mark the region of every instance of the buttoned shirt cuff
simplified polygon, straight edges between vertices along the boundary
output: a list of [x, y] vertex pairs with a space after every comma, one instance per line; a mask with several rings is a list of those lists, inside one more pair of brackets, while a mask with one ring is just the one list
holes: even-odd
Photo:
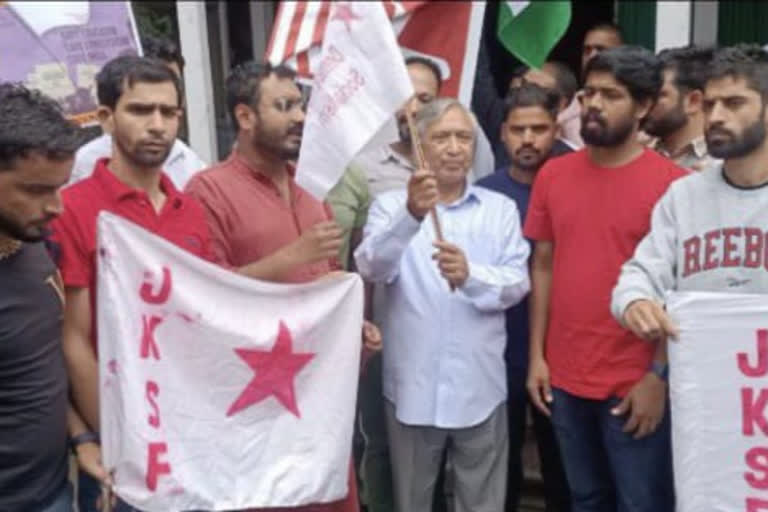
[[465, 282], [459, 289], [474, 304], [483, 311], [490, 311], [503, 310], [519, 302], [530, 289], [530, 284], [526, 273], [518, 280], [511, 280], [509, 275], [503, 277], [491, 271], [484, 266], [468, 262], [469, 274]]

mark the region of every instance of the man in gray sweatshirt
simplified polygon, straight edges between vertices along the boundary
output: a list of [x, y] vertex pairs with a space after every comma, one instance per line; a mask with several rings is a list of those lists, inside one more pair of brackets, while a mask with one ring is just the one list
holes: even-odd
[[714, 166], [673, 183], [654, 208], [650, 232], [638, 246], [632, 259], [625, 263], [613, 292], [611, 309], [615, 318], [637, 335], [648, 340], [659, 340], [676, 334], [676, 329], [663, 309], [663, 293], [668, 290], [720, 291], [739, 293], [768, 293], [768, 165], [768, 140], [766, 134], [768, 123], [768, 53], [756, 45], [740, 45], [719, 50], [714, 59], [710, 76], [705, 87], [704, 107], [706, 140], [711, 156], [724, 159], [724, 164]]

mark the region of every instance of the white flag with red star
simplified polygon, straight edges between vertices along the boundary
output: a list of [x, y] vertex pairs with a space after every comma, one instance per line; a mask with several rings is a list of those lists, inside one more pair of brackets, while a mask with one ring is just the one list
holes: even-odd
[[105, 466], [114, 472], [115, 492], [126, 502], [148, 512], [188, 510], [239, 510], [255, 507], [293, 506], [334, 501], [346, 496], [361, 342], [363, 292], [360, 278], [351, 274], [301, 285], [276, 284], [250, 280], [199, 259], [122, 218], [103, 212], [99, 220], [98, 283], [98, 327], [102, 450]]

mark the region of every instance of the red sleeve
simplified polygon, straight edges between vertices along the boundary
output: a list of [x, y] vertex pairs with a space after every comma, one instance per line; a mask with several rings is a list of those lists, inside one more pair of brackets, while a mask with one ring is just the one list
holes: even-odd
[[554, 236], [548, 202], [550, 178], [551, 174], [549, 167], [545, 164], [534, 181], [531, 199], [526, 216], [524, 228], [524, 235], [530, 239], [540, 241], [552, 241]]
[[88, 230], [78, 225], [78, 221], [71, 208], [66, 205], [62, 215], [51, 223], [51, 239], [56, 247], [57, 264], [61, 272], [64, 285], [70, 287], [86, 288], [90, 286], [94, 278], [93, 264], [87, 242], [84, 238], [84, 233]]
[[204, 250], [208, 256], [204, 256], [207, 260], [228, 268], [233, 268], [232, 253], [226, 233], [226, 228], [223, 208], [218, 207], [218, 193], [214, 186], [207, 181], [204, 175], [199, 174], [190, 180], [185, 189], [185, 193], [187, 193], [199, 203], [203, 211], [206, 220], [208, 240], [204, 243]]

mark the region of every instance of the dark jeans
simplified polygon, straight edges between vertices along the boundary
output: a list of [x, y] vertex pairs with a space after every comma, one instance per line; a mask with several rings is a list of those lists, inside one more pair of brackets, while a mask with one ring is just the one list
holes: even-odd
[[394, 508], [394, 502], [392, 478], [385, 413], [385, 405], [382, 386], [382, 356], [380, 352], [371, 357], [361, 378], [358, 403], [360, 417], [359, 426], [364, 439], [364, 446], [362, 458], [360, 465], [360, 478], [362, 482], [361, 498], [366, 504], [368, 512], [392, 512]]
[[50, 505], [40, 511], [41, 512], [73, 512], [73, 495], [71, 485], [68, 481], [62, 488], [58, 495]]
[[552, 417], [572, 495], [572, 512], [674, 512], [674, 499], [671, 450], [670, 416], [668, 406], [663, 421], [654, 433], [637, 441], [622, 430], [629, 416], [616, 417], [609, 411], [619, 403], [619, 398], [596, 400], [580, 398], [559, 389], [553, 389]]
[[506, 507], [506, 512], [517, 512], [519, 505], [524, 477], [522, 454], [525, 441], [527, 410], [531, 411], [544, 489], [546, 512], [570, 512], [570, 492], [551, 420], [531, 404], [525, 386], [526, 370], [510, 368], [508, 379], [508, 405], [510, 450]]
[[[78, 471], [78, 488], [77, 499], [79, 512], [101, 512], [96, 506], [97, 501], [101, 495], [101, 486], [100, 482], [82, 471]], [[116, 506], [112, 508], [112, 512], [141, 512], [140, 510], [133, 507], [118, 499]]]

